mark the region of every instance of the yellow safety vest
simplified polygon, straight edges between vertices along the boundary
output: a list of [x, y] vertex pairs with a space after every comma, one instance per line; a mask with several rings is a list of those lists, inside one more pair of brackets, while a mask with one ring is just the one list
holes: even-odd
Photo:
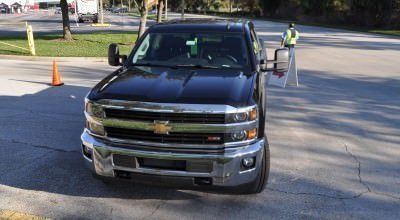
[[299, 34], [297, 30], [293, 29], [288, 29], [286, 32], [286, 45], [296, 45], [297, 41], [299, 38]]

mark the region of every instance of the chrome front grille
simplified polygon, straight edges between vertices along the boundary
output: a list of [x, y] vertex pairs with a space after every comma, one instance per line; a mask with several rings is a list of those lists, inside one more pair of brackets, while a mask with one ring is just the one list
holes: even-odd
[[203, 152], [216, 153], [222, 153], [227, 148], [242, 146], [256, 140], [254, 139], [236, 141], [232, 138], [234, 133], [245, 131], [249, 131], [258, 127], [258, 120], [246, 121], [236, 123], [231, 121], [233, 114], [248, 112], [256, 106], [250, 106], [238, 108], [227, 105], [205, 104], [189, 104], [155, 103], [116, 100], [107, 100], [105, 99], [94, 102], [86, 99], [85, 114], [87, 120], [94, 128], [88, 127], [90, 134], [106, 140], [118, 145], [123, 148], [140, 148], [144, 150], [155, 151], [181, 152], [205, 153]]
[[177, 123], [190, 123], [211, 124], [225, 124], [225, 114], [217, 114], [195, 113], [180, 113], [160, 112], [156, 112], [142, 111], [132, 110], [110, 109], [105, 109], [105, 114], [107, 118], [124, 119], [144, 121], [148, 121], [153, 122], [154, 120], [167, 121]]
[[187, 144], [192, 144], [213, 145], [224, 144], [224, 133], [182, 133], [156, 134], [152, 131], [147, 131], [130, 129], [111, 127], [105, 127], [105, 132], [106, 130], [107, 137], [114, 138], [131, 140], [151, 142], [164, 143]]

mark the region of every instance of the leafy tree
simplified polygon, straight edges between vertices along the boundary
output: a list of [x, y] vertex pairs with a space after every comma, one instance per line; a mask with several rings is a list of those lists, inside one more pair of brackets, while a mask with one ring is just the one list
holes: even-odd
[[352, 16], [357, 25], [376, 26], [374, 27], [383, 26], [389, 23], [392, 16], [393, 10], [395, 6], [395, 0], [351, 0], [350, 3], [351, 7], [350, 8]]
[[277, 10], [281, 7], [282, 1], [283, 0], [262, 0], [262, 4], [261, 2], [263, 8], [264, 14], [268, 15], [273, 17], [277, 15]]
[[[391, 25], [400, 26], [400, 0], [186, 0], [186, 9], [196, 12], [213, 10], [218, 11], [230, 12], [231, 5], [234, 8], [239, 8], [241, 12], [240, 14], [254, 16], [263, 15], [269, 17], [296, 20], [315, 21], [325, 23], [333, 23], [349, 25], [353, 25], [377, 27], [385, 27]], [[177, 11], [180, 7], [181, 0], [170, 0], [171, 9]], [[236, 11], [233, 8], [232, 12]]]

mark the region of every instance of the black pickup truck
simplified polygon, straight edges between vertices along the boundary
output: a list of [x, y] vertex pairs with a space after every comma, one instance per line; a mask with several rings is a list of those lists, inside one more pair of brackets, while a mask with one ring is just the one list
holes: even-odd
[[268, 180], [270, 159], [269, 147], [265, 130], [266, 106], [265, 79], [268, 71], [286, 71], [288, 64], [288, 49], [276, 49], [274, 60], [267, 60], [263, 42], [258, 38], [252, 22], [240, 20], [200, 19], [172, 21], [151, 26], [137, 42], [129, 56], [120, 55], [117, 44], [111, 44], [109, 48], [109, 65], [121, 67], [96, 85], [86, 97], [85, 104], [86, 127], [81, 137], [84, 160], [95, 176], [105, 181], [114, 178], [129, 179], [144, 183], [170, 185], [180, 188], [209, 189], [227, 189], [233, 193], [261, 193]]

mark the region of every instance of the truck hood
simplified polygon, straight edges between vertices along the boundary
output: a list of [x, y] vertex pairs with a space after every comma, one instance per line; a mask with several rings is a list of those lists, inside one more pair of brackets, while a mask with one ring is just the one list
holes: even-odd
[[120, 73], [114, 73], [102, 80], [91, 92], [88, 97], [91, 100], [109, 99], [164, 103], [210, 104], [224, 104], [238, 107], [248, 105], [254, 86], [253, 87], [254, 79], [256, 74], [245, 74], [239, 70], [225, 69], [205, 69], [193, 70], [185, 68], [176, 69], [160, 67], [132, 67], [132, 68], [120, 71]]

